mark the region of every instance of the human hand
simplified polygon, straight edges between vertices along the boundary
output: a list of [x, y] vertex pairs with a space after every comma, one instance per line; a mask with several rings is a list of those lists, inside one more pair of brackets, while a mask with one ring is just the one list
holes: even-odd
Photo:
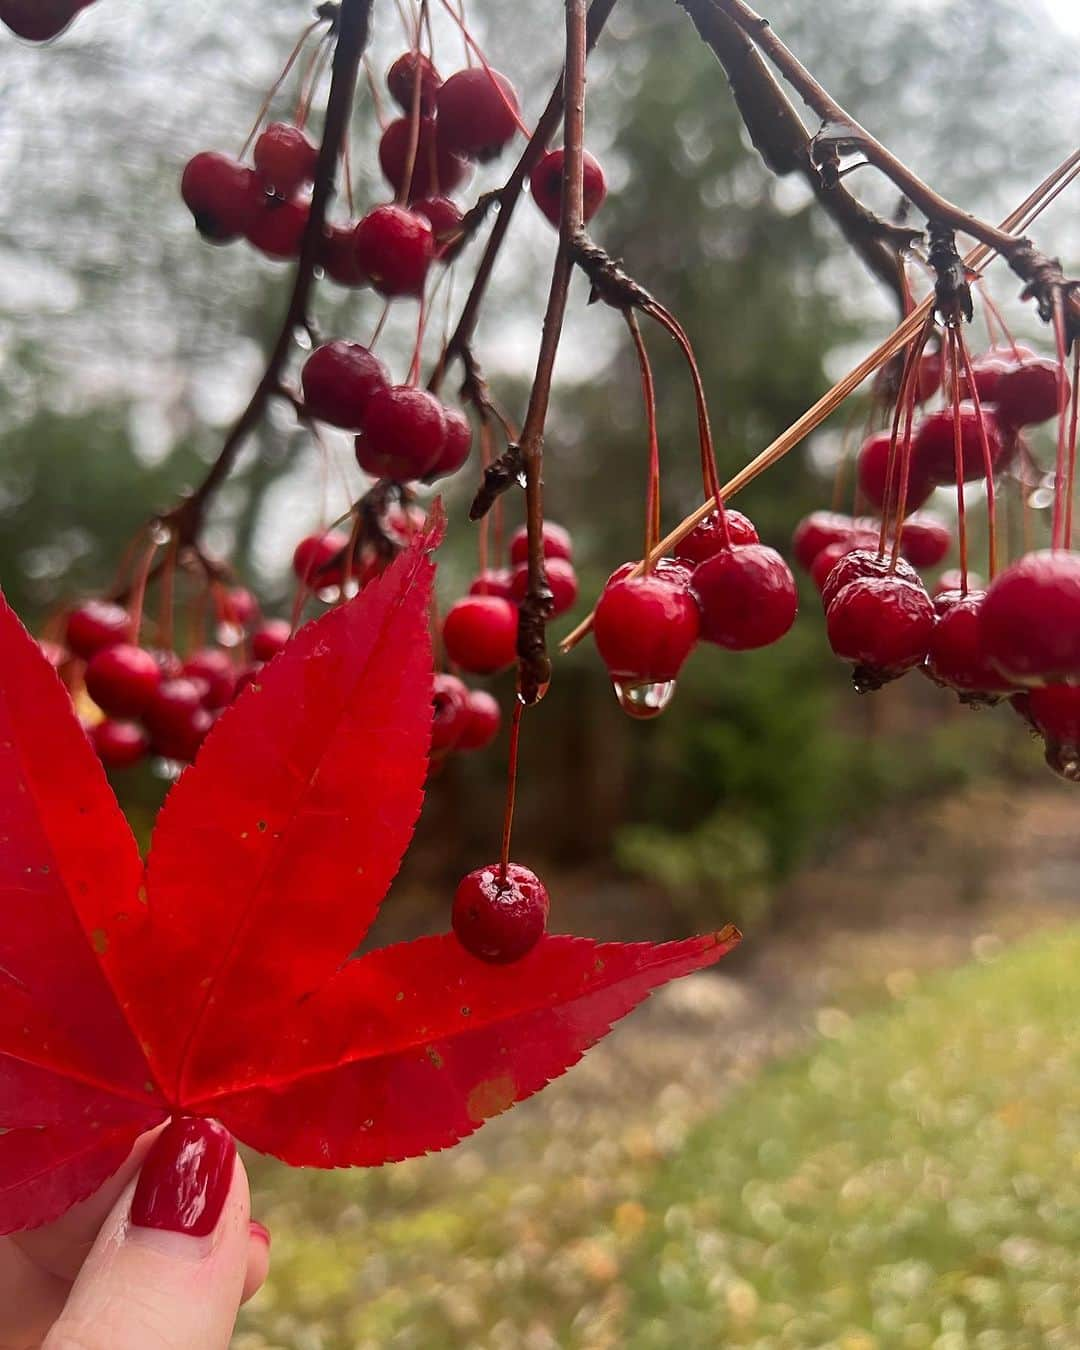
[[257, 1292], [269, 1269], [269, 1233], [250, 1219], [250, 1197], [245, 1170], [229, 1133], [214, 1121], [182, 1117], [142, 1137], [123, 1166], [97, 1193], [51, 1224], [0, 1240], [0, 1350], [218, 1350], [227, 1350], [239, 1305]]

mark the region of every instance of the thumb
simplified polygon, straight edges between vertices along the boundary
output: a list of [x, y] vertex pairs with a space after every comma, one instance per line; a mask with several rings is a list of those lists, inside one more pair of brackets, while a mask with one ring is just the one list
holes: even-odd
[[136, 1185], [127, 1188], [104, 1223], [59, 1318], [43, 1344], [45, 1350], [227, 1350], [243, 1289], [248, 1256], [250, 1200], [246, 1176], [230, 1134], [215, 1121], [183, 1117], [175, 1119], [159, 1135], [144, 1163]]

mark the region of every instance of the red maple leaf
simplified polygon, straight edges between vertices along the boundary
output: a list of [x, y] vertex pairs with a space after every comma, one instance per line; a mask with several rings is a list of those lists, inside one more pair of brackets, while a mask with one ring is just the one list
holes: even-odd
[[360, 596], [305, 627], [219, 721], [160, 813], [146, 866], [59, 679], [8, 606], [0, 604], [0, 1232], [48, 1222], [94, 1191], [120, 1165], [138, 1135], [176, 1113], [214, 1116], [248, 1144], [297, 1166], [373, 1165], [449, 1146], [563, 1072], [657, 985], [718, 960], [739, 938], [734, 929], [666, 945], [608, 944], [551, 935], [513, 967], [489, 966], [467, 954], [450, 934], [398, 945], [352, 959], [401, 861], [421, 806], [430, 734], [432, 662], [427, 611], [433, 576], [430, 537], [418, 540]]

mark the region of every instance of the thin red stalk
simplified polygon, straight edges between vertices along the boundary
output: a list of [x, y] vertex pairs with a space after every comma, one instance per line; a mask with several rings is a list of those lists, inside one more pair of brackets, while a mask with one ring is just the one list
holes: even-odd
[[1066, 500], [1065, 547], [1072, 548], [1073, 505], [1077, 448], [1078, 414], [1080, 410], [1080, 390], [1077, 385], [1080, 381], [1080, 342], [1074, 345], [1072, 381], [1070, 430], [1069, 435]]
[[506, 886], [508, 872], [510, 847], [516, 798], [521, 723], [525, 705], [519, 697], [515, 699], [511, 722], [506, 801], [501, 845], [500, 866], [500, 886]]
[[953, 416], [954, 462], [957, 486], [958, 533], [961, 579], [961, 593], [966, 595], [968, 588], [968, 562], [962, 440], [959, 410], [959, 373], [955, 350], [956, 333], [954, 328], [950, 327], [946, 330], [950, 352], [950, 385]]
[[311, 96], [315, 83], [315, 71], [323, 52], [327, 36], [324, 35], [311, 54], [301, 75], [294, 115], [294, 122], [297, 127], [304, 129], [310, 109]]
[[375, 78], [369, 59], [365, 56], [363, 63], [363, 69], [371, 98], [377, 124], [380, 132], [384, 131], [387, 123], [382, 93]]
[[385, 300], [375, 327], [367, 344], [368, 350], [373, 351], [384, 329], [390, 310], [391, 304], [391, 300]]
[[[905, 350], [901, 378], [891, 424], [889, 455], [887, 460], [885, 489], [879, 533], [878, 555], [883, 558], [888, 534], [890, 507], [894, 500], [894, 487], [898, 470], [897, 450], [901, 417], [905, 418], [905, 434], [901, 460], [905, 460], [910, 446], [910, 433], [915, 394], [917, 390], [917, 371], [922, 352], [933, 325], [933, 312], [931, 311], [921, 332]], [[899, 544], [899, 523], [903, 518], [902, 511], [906, 501], [907, 476], [905, 467], [899, 467], [903, 487], [895, 497], [898, 525], [893, 547], [893, 565], [897, 560]]]
[[139, 566], [129, 604], [129, 612], [131, 619], [131, 640], [137, 644], [142, 625], [145, 596], [152, 565], [160, 545], [154, 540], [147, 549], [143, 559]]
[[[1055, 497], [1053, 511], [1051, 544], [1053, 548], [1065, 547], [1066, 451], [1066, 423], [1065, 410], [1061, 409], [1057, 418], [1057, 437], [1055, 467]], [[1065, 327], [1062, 299], [1059, 291], [1054, 298], [1053, 327], [1057, 352], [1057, 379], [1064, 375], [1066, 362]]]
[[175, 597], [175, 577], [178, 551], [176, 538], [172, 536], [169, 541], [165, 565], [161, 573], [160, 608], [160, 645], [167, 650], [172, 650], [174, 642]]
[[304, 46], [312, 34], [326, 21], [322, 19], [317, 19], [306, 27], [288, 57], [284, 66], [262, 102], [253, 126], [246, 139], [238, 157], [240, 161], [244, 159], [261, 127], [274, 98], [291, 71]]
[[419, 59], [420, 53], [421, 23], [418, 19], [412, 51], [415, 58], [413, 85], [411, 92], [409, 116], [409, 141], [401, 183], [395, 200], [399, 205], [408, 201], [411, 194], [420, 134], [420, 115], [422, 88], [422, 71]]
[[[655, 385], [647, 352], [636, 317], [632, 310], [625, 310], [624, 314], [634, 345], [639, 364], [648, 433], [648, 478], [646, 500], [646, 513], [644, 558], [649, 558], [659, 538], [660, 530], [660, 477]], [[650, 563], [646, 568], [646, 573], [652, 569]]]
[[992, 582], [997, 572], [998, 559], [997, 536], [996, 492], [994, 477], [994, 467], [979, 394], [973, 371], [969, 353], [962, 332], [958, 331], [955, 340], [964, 365], [968, 388], [975, 408], [986, 479], [988, 539], [988, 577]]
[[407, 384], [414, 385], [418, 383], [420, 374], [422, 348], [428, 310], [423, 293], [420, 294], [419, 301], [417, 329], [413, 355], [411, 360]]

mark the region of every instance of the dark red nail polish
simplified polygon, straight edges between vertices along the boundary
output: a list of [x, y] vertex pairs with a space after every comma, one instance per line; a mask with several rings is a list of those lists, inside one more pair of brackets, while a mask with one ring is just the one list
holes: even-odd
[[231, 1185], [236, 1152], [232, 1136], [218, 1122], [182, 1116], [171, 1121], [156, 1141], [143, 1165], [131, 1206], [131, 1222], [138, 1226], [175, 1232], [197, 1237], [209, 1235], [216, 1226]]

